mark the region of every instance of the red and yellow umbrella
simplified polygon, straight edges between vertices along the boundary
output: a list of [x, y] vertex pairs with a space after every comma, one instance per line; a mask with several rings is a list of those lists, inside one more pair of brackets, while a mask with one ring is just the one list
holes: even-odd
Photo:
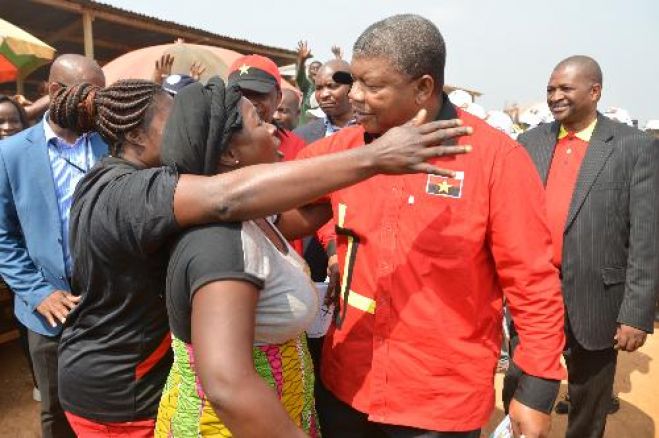
[[0, 18], [0, 83], [4, 82], [13, 81], [19, 78], [23, 78], [39, 67], [51, 61], [54, 57], [55, 53], [55, 49], [28, 33], [16, 26]]

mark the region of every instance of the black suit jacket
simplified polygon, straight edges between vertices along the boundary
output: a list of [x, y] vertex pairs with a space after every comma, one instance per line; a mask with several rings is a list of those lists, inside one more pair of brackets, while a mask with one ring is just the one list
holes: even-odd
[[325, 137], [326, 128], [325, 126], [324, 119], [315, 119], [304, 125], [297, 128], [292, 132], [304, 140], [304, 142], [308, 145], [320, 139]]
[[[564, 234], [561, 271], [563, 293], [570, 325], [577, 341], [586, 349], [597, 350], [612, 347], [617, 324], [626, 324], [652, 333], [655, 302], [659, 281], [659, 142], [638, 130], [616, 122], [598, 114], [598, 121], [579, 172], [568, 213]], [[559, 131], [559, 123], [555, 122], [537, 127], [520, 136], [518, 140], [526, 147], [542, 179], [546, 183]]]

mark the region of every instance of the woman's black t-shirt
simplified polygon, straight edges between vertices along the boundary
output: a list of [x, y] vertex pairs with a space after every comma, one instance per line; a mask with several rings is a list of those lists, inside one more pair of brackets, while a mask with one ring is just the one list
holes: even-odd
[[74, 261], [72, 285], [74, 293], [82, 295], [81, 301], [67, 319], [60, 343], [59, 360], [59, 396], [64, 410], [89, 419], [107, 422], [121, 422], [155, 418], [160, 396], [172, 361], [169, 331], [164, 295], [170, 238], [179, 231], [173, 212], [173, 197], [178, 178], [176, 170], [170, 167], [141, 169], [124, 160], [110, 157], [95, 166], [81, 181], [75, 190], [71, 216], [70, 246]]

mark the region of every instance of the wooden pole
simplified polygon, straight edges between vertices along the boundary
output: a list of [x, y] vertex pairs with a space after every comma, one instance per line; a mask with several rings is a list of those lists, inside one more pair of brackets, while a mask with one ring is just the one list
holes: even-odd
[[92, 26], [93, 18], [92, 13], [86, 9], [83, 13], [83, 22], [84, 44], [85, 56], [94, 60], [93, 28]]
[[20, 95], [24, 95], [24, 79], [20, 74], [16, 81], [16, 94]]

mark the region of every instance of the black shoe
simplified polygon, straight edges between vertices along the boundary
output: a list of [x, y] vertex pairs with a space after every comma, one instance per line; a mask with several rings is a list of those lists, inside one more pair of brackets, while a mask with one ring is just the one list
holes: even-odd
[[570, 401], [568, 397], [564, 398], [566, 399], [560, 401], [556, 403], [555, 410], [556, 413], [560, 415], [564, 415], [568, 414], [570, 405]]
[[616, 413], [620, 408], [620, 401], [618, 397], [616, 396], [612, 396], [610, 400], [610, 402], [608, 412], [609, 415]]

